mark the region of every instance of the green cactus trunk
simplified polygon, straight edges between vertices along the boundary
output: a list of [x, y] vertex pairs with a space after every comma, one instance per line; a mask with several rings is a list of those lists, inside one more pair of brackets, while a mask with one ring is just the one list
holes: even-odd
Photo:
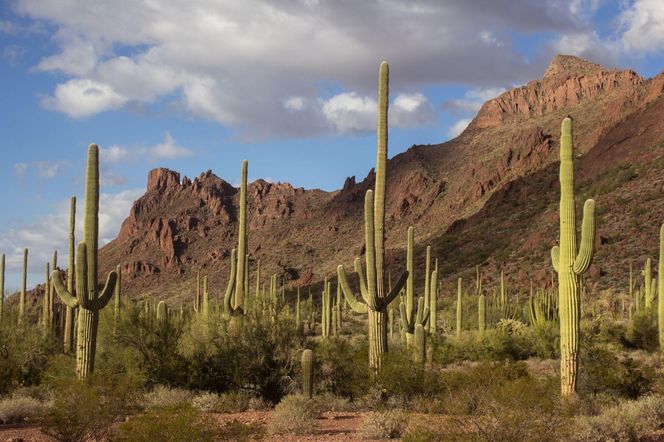
[[[658, 324], [659, 334], [660, 352], [664, 360], [664, 224], [661, 225], [660, 232], [660, 244], [658, 266]], [[3, 257], [3, 264], [4, 262], [4, 255]]]
[[479, 335], [481, 339], [484, 336], [486, 328], [486, 299], [484, 293], [478, 297], [478, 319]]
[[430, 310], [427, 305], [427, 296], [418, 298], [417, 303], [417, 307], [415, 307], [414, 288], [414, 229], [411, 225], [408, 230], [407, 247], [407, 267], [408, 277], [406, 285], [406, 302], [400, 304], [400, 310], [402, 321], [402, 326], [406, 335], [406, 343], [409, 347], [413, 345], [415, 329], [417, 324], [421, 324], [425, 333], [427, 330], [427, 326], [430, 314]]
[[[55, 292], [54, 286], [49, 279], [47, 292], [48, 294], [48, 312], [47, 323], [49, 329], [53, 330], [54, 326], [55, 312], [55, 302], [54, 304]], [[57, 251], [54, 251], [53, 259], [52, 264], [52, 268], [54, 271], [57, 267]]]
[[62, 281], [62, 273], [57, 269], [52, 271], [52, 280], [58, 294], [63, 302], [73, 308], [78, 307], [77, 352], [77, 364], [76, 371], [79, 379], [87, 378], [94, 370], [97, 331], [99, 319], [99, 311], [107, 305], [113, 295], [117, 278], [115, 270], [109, 273], [105, 286], [100, 292], [97, 282], [98, 236], [99, 190], [99, 150], [97, 144], [90, 144], [88, 151], [88, 160], [86, 176], [85, 205], [84, 240], [77, 245], [76, 260], [76, 297], [69, 292]]
[[122, 286], [121, 288], [122, 282], [122, 278], [121, 265], [116, 265], [117, 280], [115, 288], [114, 305], [114, 322], [119, 321], [122, 300], [121, 299], [122, 293], [121, 295]]
[[651, 259], [647, 258], [645, 267], [644, 271], [645, 289], [645, 304], [644, 306], [647, 313], [651, 313], [652, 303], [654, 298], [653, 291], [654, 287], [651, 268]]
[[416, 354], [416, 360], [420, 363], [424, 363], [426, 359], [426, 333], [423, 324], [415, 324], [414, 341], [414, 346]]
[[49, 314], [49, 304], [50, 282], [50, 264], [46, 262], [45, 267], [45, 275], [46, 275], [44, 287], [44, 292], [41, 323], [42, 325], [42, 330], [43, 334], [48, 334], [49, 324], [48, 320]]
[[25, 247], [23, 257], [23, 264], [22, 283], [19, 301], [19, 314], [18, 323], [20, 324], [23, 322], [25, 314], [25, 308], [27, 285], [27, 273], [28, 253], [28, 249]]
[[[76, 296], [75, 287], [75, 231], [76, 209], [76, 197], [71, 197], [70, 204], [69, 247], [67, 289], [73, 296]], [[63, 336], [64, 353], [68, 354], [74, 351], [74, 317], [75, 309], [68, 305], [65, 305], [65, 322]]]
[[431, 295], [430, 306], [430, 316], [429, 320], [430, 332], [434, 336], [437, 332], [437, 307], [438, 285], [438, 260], [436, 260], [435, 269], [432, 273], [431, 280], [430, 297]]
[[236, 283], [233, 310], [241, 314], [244, 307], [245, 279], [245, 270], [247, 250], [246, 211], [247, 213], [247, 173], [248, 163], [245, 159], [242, 163], [240, 196], [239, 215], [239, 221], [238, 242], [237, 255], [238, 261], [236, 277]]
[[461, 340], [463, 326], [462, 297], [462, 278], [458, 278], [457, 302], [456, 307], [456, 338]]
[[310, 399], [313, 397], [314, 366], [313, 355], [313, 350], [307, 349], [303, 351], [301, 360], [302, 376], [302, 394], [306, 397]]
[[157, 306], [156, 312], [157, 320], [160, 324], [164, 324], [168, 319], [168, 308], [165, 302], [166, 301], [160, 301]]
[[580, 309], [579, 299], [580, 295], [579, 277], [589, 268], [593, 255], [595, 231], [595, 222], [594, 218], [595, 204], [594, 200], [586, 200], [584, 207], [581, 246], [577, 253], [576, 222], [574, 192], [573, 150], [572, 135], [572, 120], [568, 117], [563, 120], [561, 130], [560, 167], [560, 185], [561, 189], [560, 206], [560, 234], [559, 247], [554, 247], [551, 253], [553, 266], [558, 274], [559, 301], [561, 372], [561, 393], [564, 398], [576, 395], [578, 365]]
[[368, 317], [369, 365], [375, 374], [380, 368], [382, 354], [388, 352], [388, 339], [387, 332], [388, 320], [387, 307], [398, 293], [405, 282], [407, 271], [389, 294], [385, 291], [384, 251], [385, 201], [386, 169], [387, 161], [389, 66], [384, 61], [380, 66], [379, 80], [377, 154], [375, 184], [375, 200], [373, 190], [367, 191], [365, 198], [365, 224], [366, 276], [365, 280], [360, 259], [355, 259], [355, 268], [359, 278], [362, 297], [366, 304], [360, 303], [349, 286], [343, 266], [338, 266], [338, 275], [345, 297], [353, 309], [359, 313], [366, 313]]

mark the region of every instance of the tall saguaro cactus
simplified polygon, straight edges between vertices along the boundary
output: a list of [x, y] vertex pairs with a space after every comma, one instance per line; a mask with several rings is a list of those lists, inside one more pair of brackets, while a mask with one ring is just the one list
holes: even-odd
[[310, 399], [313, 397], [313, 374], [314, 370], [313, 355], [313, 351], [309, 349], [305, 349], [302, 354], [301, 360], [302, 376], [302, 394], [306, 397]]
[[53, 283], [57, 292], [63, 303], [73, 308], [78, 307], [77, 358], [76, 372], [79, 379], [87, 378], [94, 370], [97, 331], [99, 319], [99, 311], [107, 305], [113, 295], [118, 276], [114, 270], [109, 273], [105, 286], [100, 290], [97, 279], [98, 251], [99, 179], [99, 147], [95, 144], [90, 144], [88, 151], [88, 159], [86, 177], [84, 224], [84, 240], [78, 244], [76, 254], [76, 295], [72, 294], [64, 285], [60, 271], [56, 269], [52, 274]]
[[355, 269], [360, 281], [360, 292], [366, 304], [359, 303], [348, 283], [343, 265], [338, 265], [338, 276], [345, 296], [349, 304], [355, 311], [368, 314], [369, 350], [369, 366], [375, 371], [379, 370], [382, 354], [388, 351], [388, 341], [387, 330], [388, 318], [387, 307], [405, 284], [409, 272], [404, 272], [390, 293], [387, 293], [385, 283], [384, 258], [385, 254], [384, 245], [386, 167], [387, 162], [389, 70], [387, 62], [381, 62], [379, 77], [377, 155], [375, 181], [375, 199], [373, 190], [368, 190], [365, 197], [364, 216], [365, 222], [366, 278], [359, 258], [355, 258]]
[[[664, 357], [664, 224], [661, 225], [660, 232], [660, 244], [658, 266], [658, 324], [659, 334], [660, 352]], [[4, 267], [4, 254], [3, 256], [3, 269]]]
[[[70, 202], [70, 215], [69, 238], [69, 245], [67, 289], [72, 296], [76, 296], [75, 287], [75, 239], [76, 202], [76, 197], [72, 196]], [[65, 304], [65, 323], [63, 337], [64, 353], [71, 353], [73, 350], [74, 336], [74, 318], [75, 308]]]
[[225, 309], [228, 313], [237, 314], [243, 314], [244, 310], [244, 296], [247, 291], [245, 284], [247, 280], [245, 273], [245, 268], [247, 268], [247, 230], [246, 226], [247, 220], [247, 175], [248, 163], [246, 159], [242, 163], [240, 196], [238, 224], [238, 246], [235, 254], [231, 252], [231, 271], [225, 299]]
[[19, 316], [18, 321], [20, 325], [24, 319], [25, 311], [26, 293], [27, 279], [28, 248], [24, 248], [23, 261], [22, 286], [19, 301]]
[[654, 296], [653, 292], [656, 284], [653, 284], [654, 279], [652, 277], [651, 263], [651, 259], [647, 258], [644, 271], [643, 273], [644, 277], [645, 297], [645, 301], [644, 305], [647, 313], [651, 313], [652, 304], [653, 299], [654, 301]]
[[456, 315], [456, 338], [461, 340], [462, 334], [463, 325], [462, 296], [462, 278], [458, 278], [457, 294]]
[[591, 198], [584, 203], [581, 245], [577, 252], [576, 223], [574, 192], [573, 149], [572, 136], [572, 118], [566, 117], [562, 123], [561, 132], [560, 165], [560, 184], [561, 188], [560, 205], [560, 235], [559, 246], [553, 247], [551, 253], [554, 270], [558, 273], [561, 368], [561, 394], [565, 397], [573, 396], [576, 392], [578, 367], [580, 308], [580, 277], [590, 266], [594, 252], [595, 222], [595, 202]]
[[[410, 346], [413, 342], [417, 325], [422, 325], [424, 332], [427, 329], [430, 312], [427, 300], [428, 290], [425, 285], [425, 296], [418, 299], [415, 305], [414, 290], [414, 229], [411, 225], [408, 230], [407, 245], [407, 265], [408, 277], [406, 285], [406, 302], [400, 303], [400, 311], [403, 328], [406, 334], [406, 343]], [[428, 249], [427, 258], [431, 255]], [[428, 285], [428, 276], [425, 284]]]

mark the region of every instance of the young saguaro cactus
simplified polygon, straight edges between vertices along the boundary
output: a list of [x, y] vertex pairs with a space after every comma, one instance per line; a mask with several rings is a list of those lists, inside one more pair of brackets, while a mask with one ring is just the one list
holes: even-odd
[[248, 163], [246, 159], [242, 163], [239, 214], [238, 243], [237, 251], [235, 248], [231, 254], [231, 270], [224, 303], [226, 312], [232, 314], [244, 314], [244, 296], [248, 288], [244, 286], [247, 279], [245, 276], [245, 267], [247, 267], [247, 241], [248, 237], [247, 232], [247, 175]]
[[483, 338], [486, 328], [486, 298], [484, 294], [481, 294], [478, 298], [478, 326], [479, 336]]
[[[67, 288], [70, 294], [75, 297], [75, 230], [76, 208], [76, 197], [72, 196], [70, 202], [70, 215], [69, 238], [69, 254], [68, 258], [69, 264], [68, 269]], [[63, 336], [64, 353], [71, 353], [73, 350], [74, 336], [74, 321], [75, 309], [69, 305], [65, 305], [65, 322]]]
[[19, 316], [18, 321], [20, 325], [24, 318], [25, 312], [25, 308], [27, 285], [27, 273], [28, 253], [28, 249], [26, 248], [24, 249], [23, 260], [22, 287], [20, 294], [19, 303]]
[[[660, 353], [664, 359], [664, 224], [661, 225], [660, 232], [660, 244], [658, 266], [658, 327], [659, 333]], [[3, 256], [3, 265], [4, 263], [4, 254]]]
[[462, 299], [462, 278], [458, 278], [457, 296], [456, 313], [456, 338], [461, 340], [463, 326], [463, 322]]
[[94, 370], [97, 331], [99, 319], [99, 311], [107, 305], [114, 293], [117, 276], [115, 270], [109, 273], [105, 286], [99, 291], [97, 278], [98, 254], [99, 175], [99, 147], [95, 144], [90, 144], [88, 151], [88, 159], [86, 176], [84, 240], [78, 244], [76, 255], [76, 292], [75, 296], [66, 288], [62, 280], [62, 273], [57, 269], [53, 271], [52, 278], [56, 291], [63, 303], [73, 308], [78, 307], [77, 358], [76, 372], [79, 379], [87, 378]]
[[[424, 330], [426, 330], [430, 313], [430, 309], [426, 300], [427, 296], [418, 298], [416, 307], [414, 300], [414, 261], [413, 257], [414, 251], [414, 229], [411, 225], [408, 230], [407, 249], [407, 265], [408, 277], [406, 285], [406, 302], [400, 302], [400, 311], [402, 322], [406, 335], [406, 344], [410, 346], [413, 342], [416, 325], [422, 325]], [[426, 284], [428, 286], [428, 276]]]
[[645, 266], [643, 273], [644, 277], [645, 297], [645, 305], [644, 305], [646, 312], [650, 313], [652, 306], [652, 301], [654, 300], [654, 296], [653, 292], [656, 284], [653, 284], [651, 260], [650, 258], [647, 258]]
[[368, 314], [369, 353], [369, 366], [375, 373], [380, 367], [382, 354], [388, 351], [387, 325], [388, 321], [387, 307], [398, 294], [405, 283], [409, 273], [405, 271], [390, 293], [386, 292], [384, 263], [385, 257], [384, 241], [385, 211], [385, 191], [387, 156], [389, 68], [387, 62], [383, 62], [380, 67], [379, 76], [377, 160], [375, 178], [375, 199], [373, 190], [368, 190], [365, 196], [364, 217], [365, 223], [366, 279], [359, 258], [355, 258], [355, 269], [360, 281], [360, 292], [366, 304], [359, 302], [350, 287], [343, 266], [338, 265], [338, 275], [345, 297], [349, 304], [356, 312]]
[[551, 251], [553, 268], [558, 273], [561, 368], [561, 393], [564, 398], [575, 395], [577, 386], [580, 312], [580, 277], [590, 266], [594, 252], [595, 224], [595, 202], [591, 198], [584, 203], [581, 245], [577, 252], [576, 223], [574, 192], [573, 149], [572, 136], [572, 118], [566, 117], [562, 123], [561, 132], [560, 165], [560, 184], [561, 188], [560, 205], [560, 235], [559, 246], [554, 246]]
[[302, 376], [302, 394], [306, 397], [310, 399], [313, 397], [313, 379], [314, 371], [313, 350], [307, 349], [303, 351], [301, 360]]

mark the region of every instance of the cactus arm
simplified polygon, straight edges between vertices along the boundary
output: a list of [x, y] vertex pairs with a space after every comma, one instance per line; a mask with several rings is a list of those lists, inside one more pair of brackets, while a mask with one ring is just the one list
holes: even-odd
[[382, 306], [385, 307], [389, 306], [392, 302], [399, 294], [403, 287], [406, 283], [408, 279], [408, 275], [409, 275], [408, 271], [404, 271], [401, 276], [387, 296], [386, 298], [382, 298]]
[[345, 298], [348, 304], [352, 310], [358, 313], [368, 313], [369, 305], [359, 302], [353, 291], [348, 283], [347, 277], [344, 269], [342, 265], [339, 265], [337, 268], [338, 278]]
[[78, 299], [71, 294], [65, 285], [62, 280], [62, 273], [58, 270], [54, 270], [51, 274], [51, 279], [57, 294], [65, 305], [71, 308], [76, 308], [79, 304]]
[[582, 231], [581, 246], [574, 262], [573, 267], [573, 271], [578, 275], [580, 275], [587, 271], [592, 261], [594, 248], [595, 234], [595, 201], [590, 199], [585, 202], [584, 207], [582, 225]]
[[409, 323], [407, 314], [406, 313], [406, 306], [404, 302], [402, 301], [399, 306], [401, 319], [402, 321], [403, 328], [406, 332], [407, 333], [413, 333], [414, 329], [413, 330], [413, 325]]
[[369, 304], [369, 296], [367, 288], [366, 281], [364, 276], [364, 272], [362, 268], [361, 259], [358, 257], [356, 257], [354, 263], [354, 268], [359, 280], [360, 291], [361, 295], [365, 302], [365, 303]]
[[236, 249], [232, 249], [231, 254], [231, 263], [230, 274], [229, 279], [224, 298], [224, 307], [226, 312], [231, 312], [232, 308], [231, 302], [235, 284], [236, 280]]
[[370, 309], [375, 311], [379, 310], [378, 306], [377, 285], [376, 256], [375, 239], [374, 232], [375, 228], [374, 223], [374, 195], [372, 190], [367, 190], [365, 198], [365, 233], [366, 249], [367, 287], [368, 295], [365, 300]]
[[92, 304], [94, 310], [100, 310], [104, 308], [108, 303], [113, 296], [115, 292], [115, 287], [117, 282], [118, 276], [117, 272], [114, 270], [108, 274], [105, 286], [101, 292], [100, 296], [93, 301]]
[[559, 262], [560, 250], [558, 246], [554, 246], [551, 250], [551, 258], [553, 267], [555, 272], [557, 273], [558, 271]]

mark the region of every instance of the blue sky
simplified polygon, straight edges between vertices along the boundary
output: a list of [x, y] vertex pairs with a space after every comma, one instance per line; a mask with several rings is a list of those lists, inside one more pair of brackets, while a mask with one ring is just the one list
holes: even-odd
[[0, 180], [5, 200], [0, 215], [0, 251], [8, 255], [8, 288], [16, 288], [22, 247], [31, 247], [30, 282], [43, 280], [43, 265], [55, 248], [65, 248], [69, 196], [81, 196], [86, 146], [95, 141], [102, 148], [102, 242], [114, 238], [131, 205], [144, 190], [149, 169], [166, 166], [192, 178], [209, 169], [233, 184], [238, 180], [241, 159], [249, 159], [251, 179], [263, 178], [309, 188], [338, 189], [347, 175], [363, 178], [375, 162], [375, 109], [377, 70], [381, 59], [391, 62], [390, 156], [414, 144], [437, 144], [459, 134], [485, 100], [540, 76], [555, 53], [579, 55], [609, 67], [629, 67], [649, 78], [664, 69], [664, 3], [659, 0], [582, 0], [542, 2], [538, 0], [382, 0], [285, 0], [222, 1], [132, 0], [8, 0], [0, 5], [0, 77], [3, 85], [0, 106], [1, 151]]

